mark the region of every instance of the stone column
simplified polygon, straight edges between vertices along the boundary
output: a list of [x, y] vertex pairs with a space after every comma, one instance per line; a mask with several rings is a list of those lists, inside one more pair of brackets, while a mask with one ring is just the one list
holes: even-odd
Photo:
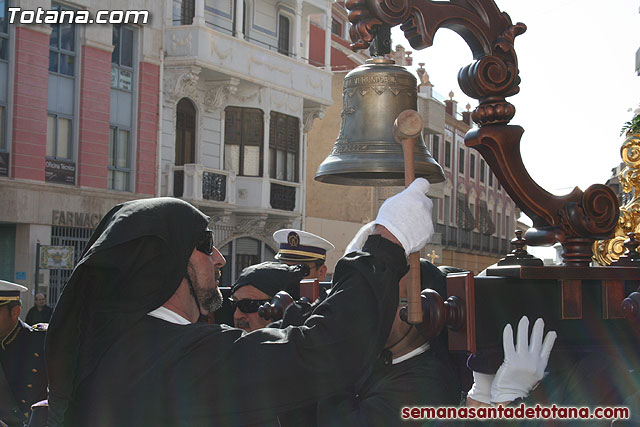
[[240, 39], [244, 39], [243, 29], [244, 13], [244, 0], [235, 0], [235, 36]]
[[296, 3], [295, 18], [293, 39], [292, 56], [299, 59], [301, 57], [300, 53], [300, 49], [302, 28], [302, 0], [297, 0]]
[[195, 0], [195, 9], [194, 14], [193, 25], [200, 26], [205, 26], [205, 19], [204, 14], [205, 4], [205, 0]]

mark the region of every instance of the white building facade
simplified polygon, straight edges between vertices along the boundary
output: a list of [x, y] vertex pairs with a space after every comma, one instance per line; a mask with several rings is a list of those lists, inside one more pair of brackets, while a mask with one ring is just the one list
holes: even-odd
[[271, 235], [275, 230], [285, 227], [300, 227], [304, 216], [306, 136], [314, 121], [332, 101], [329, 51], [321, 68], [309, 63], [309, 32], [311, 19], [331, 25], [331, 3], [327, 0], [282, 1], [260, 0], [165, 0], [162, 71], [163, 88], [160, 103], [161, 131], [158, 158], [158, 194], [184, 198], [212, 217], [211, 227], [215, 233], [216, 245], [226, 257], [228, 264], [223, 273], [222, 285], [230, 285], [244, 267], [273, 258], [276, 251]]

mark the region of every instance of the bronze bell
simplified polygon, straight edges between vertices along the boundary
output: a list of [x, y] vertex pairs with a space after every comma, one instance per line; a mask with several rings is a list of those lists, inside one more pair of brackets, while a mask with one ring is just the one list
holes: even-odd
[[[402, 111], [409, 109], [417, 110], [417, 79], [403, 67], [396, 65], [393, 60], [377, 57], [367, 61], [347, 74], [344, 81], [342, 118], [339, 134], [329, 156], [321, 163], [315, 176], [316, 181], [334, 184], [351, 185], [399, 186], [404, 185], [404, 164], [402, 146], [395, 142], [392, 133], [393, 122]], [[427, 149], [421, 135], [414, 148], [415, 176], [425, 178], [431, 183], [437, 183], [446, 180], [442, 168], [433, 158]]]

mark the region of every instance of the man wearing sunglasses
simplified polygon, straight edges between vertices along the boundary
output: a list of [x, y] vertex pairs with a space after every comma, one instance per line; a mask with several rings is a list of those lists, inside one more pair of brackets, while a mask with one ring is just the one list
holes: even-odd
[[61, 295], [50, 322], [45, 351], [49, 381], [49, 426], [140, 426], [263, 425], [274, 420], [277, 413], [304, 406], [346, 388], [361, 377], [383, 347], [390, 330], [398, 303], [398, 282], [408, 269], [405, 256], [422, 248], [434, 231], [430, 218], [432, 203], [426, 196], [430, 183], [420, 178], [402, 192], [386, 201], [380, 209], [374, 231], [360, 251], [342, 259], [336, 267], [332, 295], [316, 306], [313, 313], [302, 326], [283, 329], [263, 328], [250, 333], [221, 325], [196, 323], [200, 314], [206, 315], [218, 305], [217, 275], [225, 260], [204, 237], [210, 219], [188, 203], [172, 197], [132, 201], [116, 206], [102, 219]]
[[308, 268], [301, 266], [291, 266], [275, 262], [263, 262], [263, 263], [247, 267], [241, 273], [232, 288], [231, 301], [234, 307], [234, 326], [249, 332], [265, 327], [271, 321], [263, 319], [257, 313], [260, 306], [270, 301], [277, 292], [284, 291], [290, 294], [294, 299], [298, 299], [298, 289], [300, 280], [308, 273]]

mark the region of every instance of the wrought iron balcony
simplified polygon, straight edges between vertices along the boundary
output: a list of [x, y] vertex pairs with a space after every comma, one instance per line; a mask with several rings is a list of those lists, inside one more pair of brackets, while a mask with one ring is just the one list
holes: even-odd
[[188, 164], [181, 166], [171, 166], [166, 177], [167, 188], [166, 194], [171, 196], [196, 200], [205, 200], [222, 202], [235, 203], [235, 175], [233, 172], [208, 168], [198, 164]]

